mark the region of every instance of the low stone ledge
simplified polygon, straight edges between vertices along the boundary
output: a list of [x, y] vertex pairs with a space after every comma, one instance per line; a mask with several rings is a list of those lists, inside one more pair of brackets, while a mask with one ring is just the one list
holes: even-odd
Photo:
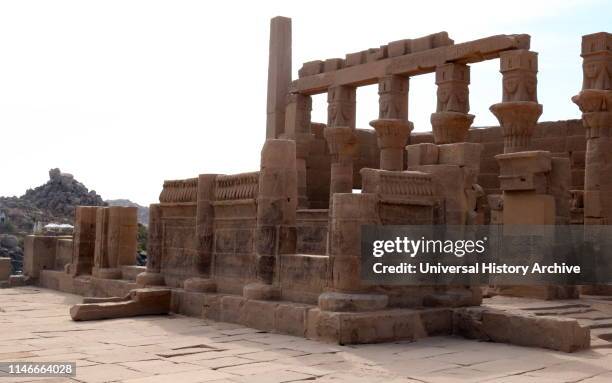
[[539, 316], [520, 311], [506, 311], [478, 307], [480, 308], [469, 308], [455, 309], [453, 316], [453, 333], [470, 338], [524, 346], [548, 348], [559, 351], [572, 352], [590, 348], [590, 329], [580, 326], [576, 319], [547, 316]]

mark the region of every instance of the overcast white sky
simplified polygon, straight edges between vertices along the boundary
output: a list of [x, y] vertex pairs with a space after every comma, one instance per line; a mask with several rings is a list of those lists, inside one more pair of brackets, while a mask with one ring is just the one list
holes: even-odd
[[[532, 37], [532, 49], [540, 52], [539, 99], [544, 106], [543, 120], [579, 118], [578, 109], [569, 100], [581, 87], [580, 35], [612, 29], [612, 1], [347, 1], [148, 1], [27, 1], [0, 1], [0, 195], [22, 195], [26, 189], [46, 182], [49, 168], [56, 167], [68, 172], [107, 199], [128, 198], [143, 205], [156, 202], [164, 179], [193, 177], [201, 173], [231, 173], [258, 170], [260, 149], [265, 137], [266, 89], [269, 19], [277, 14], [293, 18], [293, 70], [295, 78], [302, 62], [333, 57], [398, 40], [446, 30], [457, 43], [496, 34], [529, 33]], [[497, 60], [472, 66], [471, 113], [476, 114], [475, 126], [498, 124], [488, 107], [501, 100], [501, 79]], [[409, 115], [418, 131], [430, 130], [429, 117], [435, 108], [435, 88], [432, 74], [411, 79]], [[363, 128], [377, 116], [377, 97], [374, 85], [358, 90], [357, 126]], [[313, 121], [326, 121], [325, 96], [314, 98]]]

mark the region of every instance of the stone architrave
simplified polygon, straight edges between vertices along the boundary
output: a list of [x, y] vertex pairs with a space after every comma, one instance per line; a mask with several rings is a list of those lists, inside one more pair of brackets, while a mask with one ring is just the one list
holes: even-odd
[[431, 121], [435, 144], [446, 144], [460, 142], [464, 142], [467, 136], [468, 131], [473, 121], [474, 116], [469, 114], [469, 97], [470, 67], [464, 64], [447, 63], [436, 67], [437, 103], [436, 113], [431, 114]]

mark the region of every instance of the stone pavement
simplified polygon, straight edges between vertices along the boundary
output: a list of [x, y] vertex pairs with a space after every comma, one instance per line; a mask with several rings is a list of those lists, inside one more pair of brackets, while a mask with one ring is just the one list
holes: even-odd
[[266, 333], [240, 326], [175, 315], [74, 323], [68, 313], [69, 305], [81, 301], [78, 296], [32, 287], [0, 289], [0, 361], [77, 361], [77, 377], [72, 379], [0, 378], [0, 383], [37, 381], [52, 382], [121, 382], [138, 383], [169, 382], [173, 383], [208, 382], [215, 383], [246, 382], [250, 383], [307, 381], [326, 382], [489, 382], [612, 382], [612, 348], [604, 347], [571, 354], [491, 343], [485, 343], [450, 337], [435, 337], [412, 342], [347, 346], [330, 345], [289, 336]]

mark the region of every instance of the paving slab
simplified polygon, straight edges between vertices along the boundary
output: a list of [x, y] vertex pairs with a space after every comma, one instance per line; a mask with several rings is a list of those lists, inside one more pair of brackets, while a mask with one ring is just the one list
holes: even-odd
[[[36, 379], [30, 378], [11, 379], [10, 382], [98, 382], [163, 383], [200, 382], [228, 383], [247, 382], [374, 382], [410, 383], [459, 382], [547, 382], [577, 381], [591, 383], [612, 382], [612, 349], [604, 343], [598, 348], [569, 354], [547, 350], [468, 340], [456, 337], [431, 337], [412, 342], [341, 346], [313, 341], [301, 338], [264, 332], [236, 325], [176, 315], [128, 318], [80, 323], [70, 321], [69, 306], [81, 300], [77, 296], [34, 287], [21, 287], [0, 290], [0, 318], [2, 329], [0, 348], [0, 361], [72, 361], [77, 363], [77, 377]], [[574, 303], [510, 300], [495, 301], [499, 305], [524, 305], [534, 308], [556, 309], [569, 315], [582, 314], [561, 308]]]

